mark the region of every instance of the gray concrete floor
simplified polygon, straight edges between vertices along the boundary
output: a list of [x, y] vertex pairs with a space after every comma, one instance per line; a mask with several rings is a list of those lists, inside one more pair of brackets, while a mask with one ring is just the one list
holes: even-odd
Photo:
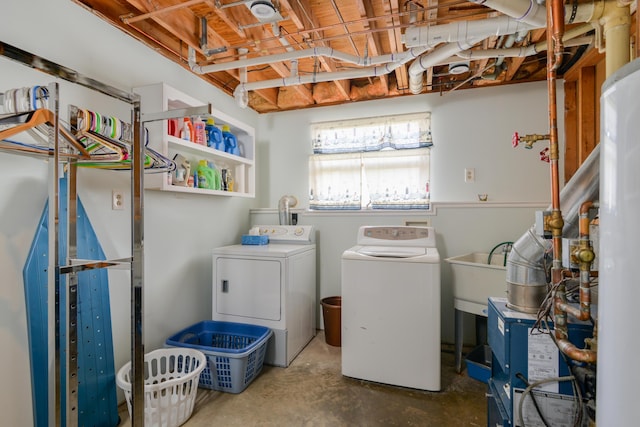
[[[442, 359], [442, 392], [431, 392], [388, 386], [349, 378], [341, 376], [341, 359], [340, 348], [330, 346], [325, 343], [323, 331], [319, 331], [317, 335], [286, 369], [265, 365], [260, 375], [241, 393], [235, 394], [199, 389], [193, 414], [184, 426], [190, 427], [211, 426], [304, 426], [308, 427], [325, 426], [487, 426], [486, 385], [467, 376], [465, 372], [457, 374], [454, 367], [453, 346], [443, 346]], [[131, 426], [126, 405], [121, 405], [122, 426]]]

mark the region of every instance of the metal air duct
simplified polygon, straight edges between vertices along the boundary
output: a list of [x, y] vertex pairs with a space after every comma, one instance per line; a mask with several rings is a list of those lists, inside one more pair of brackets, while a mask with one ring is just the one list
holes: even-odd
[[[537, 235], [535, 225], [515, 242], [507, 260], [507, 268], [506, 275], [509, 306], [517, 310], [527, 312], [536, 312], [540, 306], [547, 292], [547, 262], [545, 255], [551, 246], [551, 242]], [[560, 204], [564, 219], [563, 236], [567, 238], [578, 238], [579, 212], [582, 201], [599, 200], [599, 173], [600, 145], [597, 145], [585, 161], [560, 192]], [[551, 212], [551, 205], [546, 209]]]

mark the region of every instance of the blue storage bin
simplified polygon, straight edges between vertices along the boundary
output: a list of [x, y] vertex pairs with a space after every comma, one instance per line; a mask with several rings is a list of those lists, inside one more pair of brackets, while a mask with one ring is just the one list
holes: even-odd
[[269, 328], [255, 325], [207, 320], [198, 323], [187, 328], [168, 338], [165, 344], [168, 347], [185, 347], [192, 348], [202, 351], [207, 358], [207, 364], [200, 376], [199, 387], [233, 393], [241, 393], [258, 375], [262, 369], [268, 341], [273, 333]]
[[468, 376], [487, 384], [491, 374], [492, 355], [491, 348], [487, 345], [480, 345], [473, 349], [466, 358]]

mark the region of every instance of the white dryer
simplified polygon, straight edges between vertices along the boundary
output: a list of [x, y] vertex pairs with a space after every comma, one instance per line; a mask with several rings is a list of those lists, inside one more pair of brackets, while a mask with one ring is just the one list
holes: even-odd
[[434, 228], [428, 227], [397, 226], [364, 226], [359, 229], [356, 246], [344, 251], [342, 258], [342, 374], [346, 376], [393, 385], [432, 391], [439, 391], [441, 387], [440, 296], [440, 259], [436, 244]]
[[213, 255], [212, 320], [226, 321], [265, 326], [273, 329], [274, 335], [268, 346], [265, 363], [278, 366], [287, 367], [296, 356], [316, 334], [316, 258], [315, 231], [312, 226], [259, 226], [260, 234], [269, 236], [269, 245], [232, 245], [215, 249]]

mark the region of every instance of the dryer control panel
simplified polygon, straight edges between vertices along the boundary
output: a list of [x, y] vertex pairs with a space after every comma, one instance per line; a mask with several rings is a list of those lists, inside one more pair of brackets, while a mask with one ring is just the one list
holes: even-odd
[[435, 247], [435, 230], [431, 227], [405, 226], [364, 226], [359, 228], [357, 243], [364, 246], [378, 245], [389, 246], [429, 247]]
[[268, 235], [270, 243], [283, 243], [306, 244], [311, 244], [315, 242], [315, 230], [313, 226], [307, 225], [258, 225], [257, 227], [260, 235]]

